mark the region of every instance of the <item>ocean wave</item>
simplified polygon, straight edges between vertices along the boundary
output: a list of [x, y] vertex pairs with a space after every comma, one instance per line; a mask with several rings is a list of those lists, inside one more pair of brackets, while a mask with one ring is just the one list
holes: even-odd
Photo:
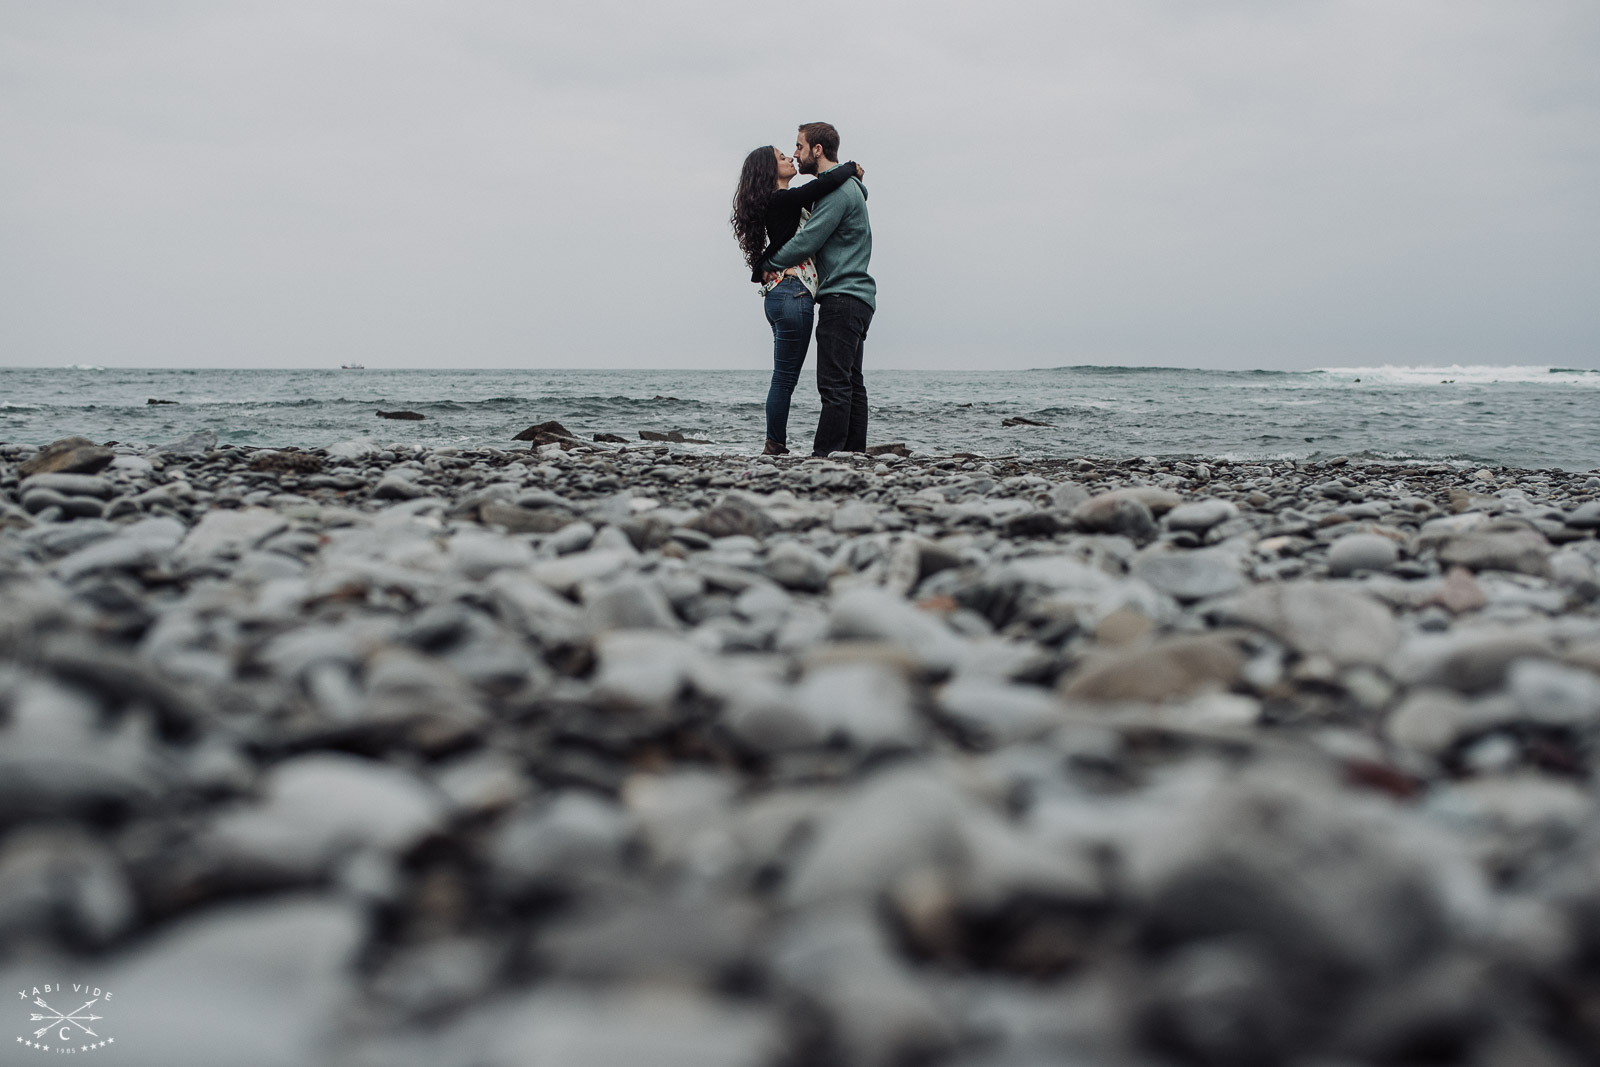
[[1108, 405], [1076, 404], [1061, 406], [1054, 406], [1038, 409], [1028, 414], [1048, 417], [1058, 417], [1091, 418], [1102, 419], [1108, 417]]
[[1519, 383], [1600, 385], [1600, 374], [1576, 369], [1567, 369], [1541, 365], [1452, 365], [1344, 367], [1322, 368], [1315, 372], [1342, 381], [1358, 379], [1364, 384], [1411, 385], [1468, 384], [1477, 385]]
[[1403, 449], [1365, 449], [1346, 451], [1313, 451], [1304, 458], [1311, 460], [1324, 460], [1340, 456], [1359, 462], [1394, 463], [1410, 466], [1416, 466], [1440, 464], [1464, 468], [1497, 464], [1496, 460], [1477, 454], [1462, 452], [1422, 452]]
[[[1184, 455], [1260, 459], [1342, 454], [1392, 462], [1439, 462], [1589, 469], [1600, 463], [1586, 388], [1600, 382], [1600, 372], [1577, 367], [1349, 367], [1290, 372], [1091, 367], [1048, 371], [942, 372], [885, 371], [869, 377], [873, 442], [901, 440], [928, 454], [974, 449], [992, 455]], [[423, 371], [309, 376], [306, 372], [174, 371], [76, 375], [54, 370], [0, 370], [0, 439], [36, 443], [74, 433], [93, 438], [160, 444], [206, 426], [237, 443], [318, 446], [364, 434], [415, 444], [485, 443], [509, 448], [509, 436], [532, 424], [555, 418], [585, 438], [604, 430], [634, 438], [639, 430], [679, 431], [718, 442], [689, 451], [759, 448], [767, 381], [755, 372], [470, 375]], [[808, 443], [819, 401], [807, 381], [795, 393], [789, 431]], [[423, 412], [426, 420], [396, 424], [376, 418], [376, 409]], [[1008, 416], [1025, 416], [1054, 426], [1001, 428]], [[146, 407], [151, 396], [179, 401], [177, 406]], [[1515, 378], [1524, 384], [1472, 385]], [[1453, 378], [1460, 387], [1435, 384]]]
[[1088, 376], [1117, 377], [1165, 374], [1188, 375], [1234, 379], [1247, 378], [1292, 378], [1317, 373], [1313, 371], [1283, 370], [1261, 368], [1249, 369], [1187, 368], [1168, 366], [1065, 365], [1053, 367], [1036, 368], [1020, 373], [1070, 373]]
[[1089, 375], [1115, 377], [1167, 373], [1172, 373], [1179, 368], [1155, 366], [1076, 365], [1065, 365], [1052, 367], [1034, 368], [1035, 372], [1050, 373], [1069, 373]]

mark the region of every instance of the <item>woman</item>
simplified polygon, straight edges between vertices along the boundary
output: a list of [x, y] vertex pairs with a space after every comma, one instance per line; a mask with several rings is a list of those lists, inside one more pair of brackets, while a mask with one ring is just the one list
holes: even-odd
[[[730, 221], [751, 272], [751, 282], [764, 283], [760, 264], [794, 236], [800, 225], [803, 210], [851, 178], [864, 176], [864, 171], [853, 161], [841, 164], [811, 182], [792, 190], [788, 185], [797, 173], [793, 159], [770, 145], [752, 151], [744, 160]], [[766, 316], [774, 336], [774, 368], [766, 403], [767, 429], [763, 454], [787, 454], [786, 429], [791, 396], [809, 348], [818, 280], [814, 262], [809, 259], [783, 273], [776, 282], [762, 284]]]

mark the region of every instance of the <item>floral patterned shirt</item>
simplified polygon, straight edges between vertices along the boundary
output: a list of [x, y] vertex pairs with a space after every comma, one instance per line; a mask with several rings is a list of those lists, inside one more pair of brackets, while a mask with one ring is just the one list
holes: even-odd
[[[798, 277], [814, 299], [819, 288], [819, 278], [814, 257], [809, 257], [796, 266], [783, 271], [783, 277]], [[764, 283], [759, 291], [763, 297], [784, 279], [780, 278], [778, 282]], [[803, 229], [811, 214], [810, 208], [802, 208], [799, 229]]]

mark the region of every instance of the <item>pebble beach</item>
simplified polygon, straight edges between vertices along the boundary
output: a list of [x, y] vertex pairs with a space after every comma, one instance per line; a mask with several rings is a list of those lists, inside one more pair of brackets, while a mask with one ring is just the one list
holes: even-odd
[[[897, 445], [824, 459], [697, 453], [666, 443], [582, 440], [550, 424], [517, 449], [338, 443], [321, 449], [222, 446], [206, 431], [168, 445], [0, 444], [0, 969], [16, 991], [14, 1062], [81, 1045], [126, 1065], [416, 1067], [1026, 1067], [1581, 1066], [1600, 1046], [1600, 474], [1335, 458], [1271, 461], [926, 455]], [[37, 1039], [26, 1012], [38, 986], [55, 1008], [76, 1007], [74, 984], [108, 991], [95, 1035]]]

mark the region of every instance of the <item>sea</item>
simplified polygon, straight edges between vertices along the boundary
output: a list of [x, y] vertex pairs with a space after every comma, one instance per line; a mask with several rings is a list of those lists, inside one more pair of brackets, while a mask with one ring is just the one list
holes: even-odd
[[[1293, 371], [1069, 366], [1008, 371], [867, 370], [871, 444], [901, 442], [921, 453], [1025, 457], [1193, 457], [1250, 460], [1346, 457], [1410, 464], [1496, 465], [1587, 471], [1600, 466], [1600, 370], [1541, 366], [1380, 366]], [[354, 439], [433, 446], [512, 448], [514, 435], [532, 424], [554, 419], [585, 439], [603, 431], [638, 441], [639, 431], [677, 432], [697, 442], [671, 446], [687, 451], [758, 452], [763, 444], [766, 372], [734, 370], [129, 369], [79, 366], [67, 368], [0, 368], [0, 443], [42, 444], [67, 435], [156, 446], [210, 428], [223, 444], [317, 447]], [[808, 452], [818, 410], [814, 384], [803, 375], [790, 412], [789, 445], [796, 453]], [[421, 421], [380, 419], [378, 410], [417, 412]], [[1017, 417], [1045, 425], [1004, 425]]]

